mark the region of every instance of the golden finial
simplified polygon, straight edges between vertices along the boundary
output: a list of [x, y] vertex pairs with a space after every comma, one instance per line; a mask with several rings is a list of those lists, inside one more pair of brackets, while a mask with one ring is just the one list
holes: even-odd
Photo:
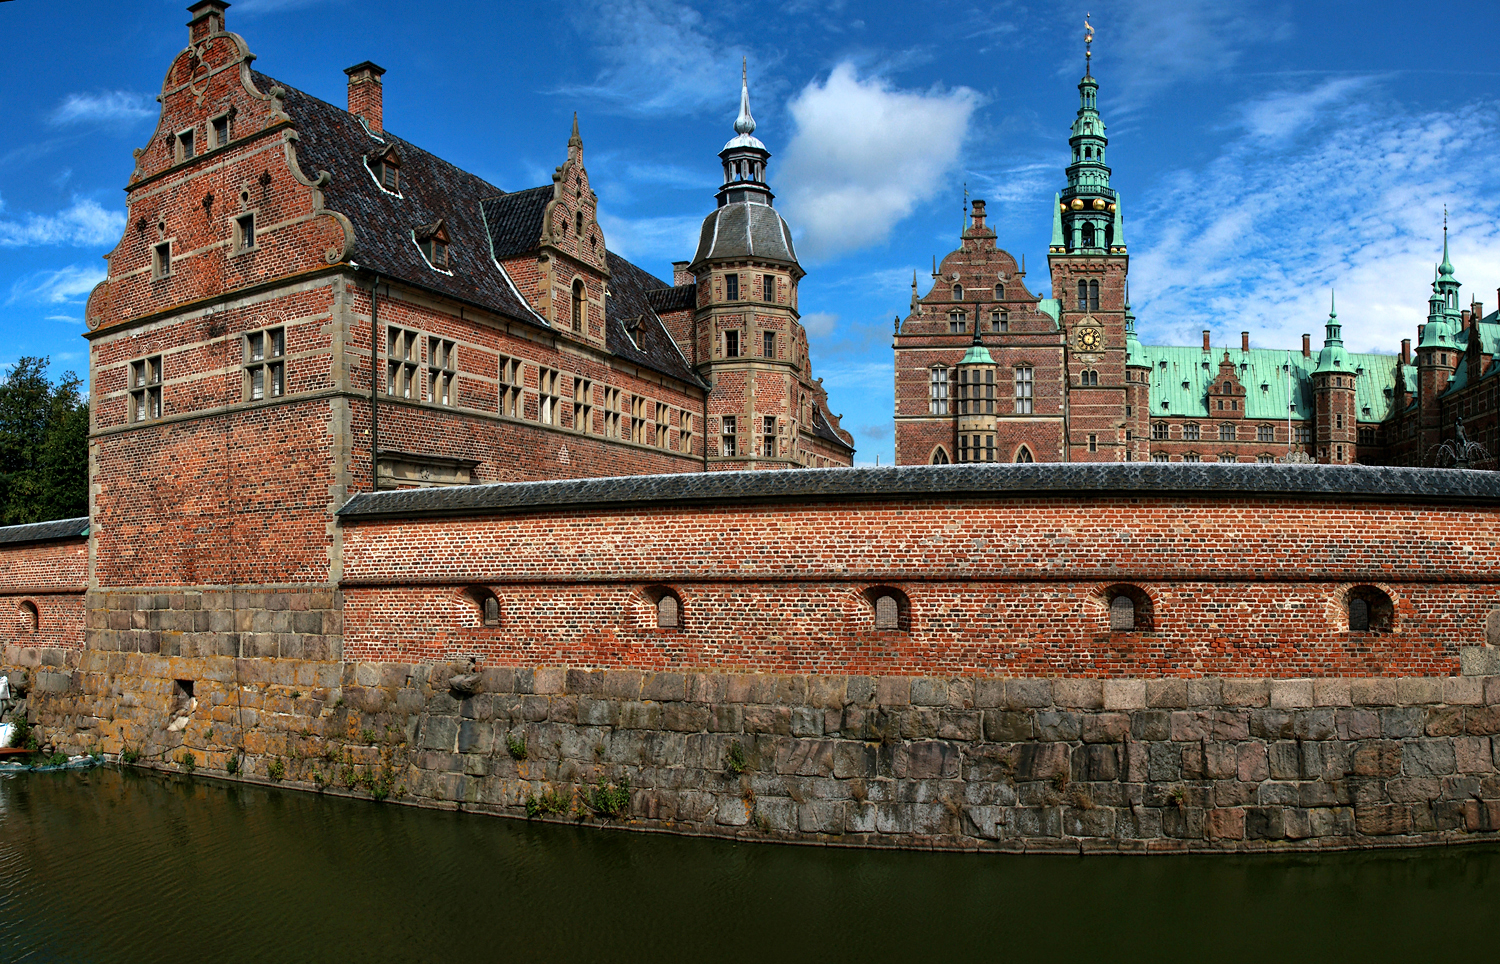
[[1091, 13], [1086, 13], [1085, 25], [1086, 63], [1086, 72], [1091, 59], [1091, 45], [1094, 38], [1094, 29], [1090, 23]]

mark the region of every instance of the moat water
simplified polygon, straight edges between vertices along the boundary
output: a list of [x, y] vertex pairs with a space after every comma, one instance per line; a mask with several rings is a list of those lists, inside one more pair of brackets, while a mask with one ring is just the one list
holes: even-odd
[[806, 960], [810, 961], [1099, 959], [1162, 962], [1191, 957], [1218, 961], [1492, 959], [1500, 933], [1500, 848], [1489, 846], [1287, 857], [1061, 857], [893, 852], [750, 844], [514, 821], [106, 768], [83, 772], [0, 777], [0, 962], [246, 962]]

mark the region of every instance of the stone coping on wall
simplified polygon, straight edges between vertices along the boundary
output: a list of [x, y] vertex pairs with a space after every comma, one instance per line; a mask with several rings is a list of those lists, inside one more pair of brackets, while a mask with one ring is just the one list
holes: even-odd
[[917, 500], [935, 498], [1010, 498], [1014, 497], [1097, 498], [1169, 495], [1214, 498], [1289, 498], [1368, 502], [1500, 504], [1500, 472], [1400, 467], [1153, 462], [1141, 463], [979, 464], [700, 473], [492, 484], [429, 489], [408, 489], [356, 495], [337, 512], [345, 520], [473, 515], [582, 508], [599, 509], [731, 504]]
[[21, 544], [82, 538], [88, 536], [90, 525], [89, 517], [76, 518], [19, 525], [0, 527], [0, 544]]

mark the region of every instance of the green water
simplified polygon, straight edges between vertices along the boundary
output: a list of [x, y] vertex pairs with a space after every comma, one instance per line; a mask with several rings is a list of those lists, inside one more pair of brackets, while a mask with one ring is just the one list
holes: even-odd
[[103, 770], [0, 777], [0, 962], [637, 961], [1074, 960], [1093, 955], [1112, 961], [1245, 961], [1495, 959], [1500, 950], [1500, 850], [1490, 846], [1306, 857], [1058, 857], [908, 853], [747, 844], [518, 822], [191, 779]]

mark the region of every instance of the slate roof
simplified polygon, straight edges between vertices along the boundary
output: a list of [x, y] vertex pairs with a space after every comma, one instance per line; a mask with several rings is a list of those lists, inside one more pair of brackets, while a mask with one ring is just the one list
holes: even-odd
[[685, 310], [691, 310], [696, 307], [697, 290], [695, 285], [685, 285], [676, 287], [647, 290], [647, 300], [651, 307], [658, 312], [667, 312]]
[[662, 371], [688, 383], [708, 388], [691, 367], [651, 306], [649, 293], [666, 287], [663, 282], [615, 253], [607, 251], [607, 266], [611, 274], [606, 309], [606, 346], [617, 356]]
[[825, 418], [821, 402], [812, 406], [811, 428], [814, 434], [843, 448], [852, 453], [856, 450], [853, 445], [837, 434]]
[[[375, 136], [351, 113], [255, 71], [254, 81], [263, 92], [277, 86], [285, 90], [284, 107], [298, 133], [297, 156], [304, 175], [315, 178], [319, 171], [328, 171], [331, 180], [322, 188], [327, 208], [347, 216], [355, 228], [355, 244], [349, 258], [363, 268], [545, 329], [551, 326], [524, 301], [497, 260], [535, 250], [541, 235], [543, 210], [553, 194], [551, 185], [508, 193], [386, 130]], [[647, 336], [645, 346], [636, 348], [617, 326], [607, 321], [607, 347], [622, 358], [671, 377], [702, 385], [654, 314], [650, 315], [662, 337]], [[414, 231], [442, 220], [450, 238], [447, 272], [430, 267], [415, 244]], [[365, 159], [391, 146], [400, 157], [399, 194], [383, 191], [368, 168]], [[610, 252], [610, 271], [623, 274], [635, 271], [649, 280], [647, 287], [671, 288]], [[644, 296], [632, 296], [649, 312]]]
[[710, 258], [754, 258], [797, 263], [789, 226], [773, 207], [760, 203], [741, 201], [723, 205], [708, 215], [703, 222], [699, 244], [692, 263], [696, 264]]
[[0, 544], [17, 544], [82, 538], [88, 535], [90, 524], [89, 516], [69, 519], [2, 527], [0, 527]]
[[[1286, 366], [1290, 364], [1292, 419], [1299, 421], [1311, 418], [1314, 412], [1312, 373], [1317, 364], [1317, 356], [1305, 358], [1298, 349], [1289, 353], [1280, 349], [1232, 349], [1227, 350], [1245, 393], [1245, 419], [1283, 421], [1288, 418], [1288, 390]], [[1151, 418], [1167, 416], [1212, 419], [1207, 397], [1208, 386], [1216, 380], [1226, 348], [1215, 347], [1206, 352], [1199, 347], [1141, 346], [1141, 360], [1151, 368]], [[1356, 409], [1360, 421], [1383, 421], [1389, 414], [1394, 398], [1385, 391], [1394, 388], [1398, 355], [1348, 353], [1351, 367], [1362, 371], [1356, 381]]]
[[976, 464], [700, 473], [550, 481], [400, 490], [356, 495], [337, 512], [344, 520], [480, 515], [556, 510], [583, 510], [724, 504], [803, 504], [822, 501], [870, 501], [893, 502], [1036, 496], [1094, 499], [1163, 494], [1194, 497], [1335, 499], [1349, 501], [1483, 504], [1500, 506], [1500, 472], [1402, 467], [1135, 462], [1131, 463]]

